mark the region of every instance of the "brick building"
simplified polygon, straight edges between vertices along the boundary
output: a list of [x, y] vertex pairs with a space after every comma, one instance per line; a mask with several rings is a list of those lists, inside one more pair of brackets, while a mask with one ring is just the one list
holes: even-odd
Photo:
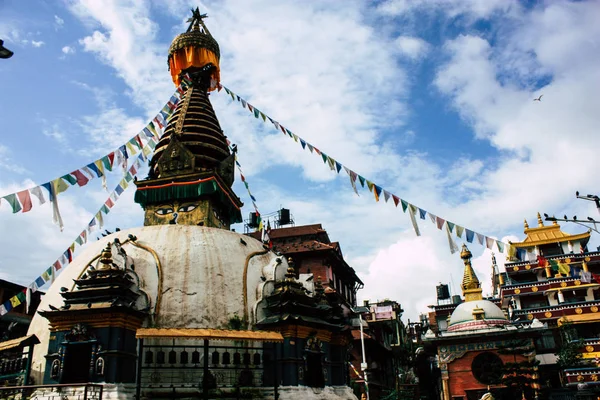
[[[430, 353], [436, 353], [438, 366], [441, 371], [441, 399], [446, 400], [478, 400], [491, 389], [497, 399], [510, 399], [517, 398], [515, 394], [500, 384], [503, 364], [533, 360], [535, 353], [524, 355], [509, 355], [502, 352], [517, 338], [526, 341], [528, 347], [533, 348], [534, 340], [544, 326], [537, 320], [521, 327], [511, 324], [504, 312], [492, 301], [483, 299], [481, 285], [471, 265], [471, 252], [463, 245], [461, 256], [465, 266], [464, 274], [461, 286], [465, 300], [459, 304], [455, 301], [441, 309], [440, 318], [446, 318], [448, 328], [439, 330], [439, 323], [435, 332], [431, 328], [426, 335], [424, 343]], [[435, 313], [429, 320], [437, 321]], [[533, 398], [533, 393], [527, 393], [528, 398]], [[446, 311], [453, 308], [450, 314]]]

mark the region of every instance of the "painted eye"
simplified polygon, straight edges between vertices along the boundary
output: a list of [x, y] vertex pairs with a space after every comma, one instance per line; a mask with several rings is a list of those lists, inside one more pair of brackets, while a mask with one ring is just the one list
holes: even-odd
[[155, 211], [156, 214], [159, 215], [165, 215], [170, 214], [174, 212], [173, 208], [169, 207], [165, 208], [160, 208]]
[[187, 205], [182, 206], [177, 210], [180, 212], [189, 212], [193, 210], [198, 206], [194, 204], [189, 204]]

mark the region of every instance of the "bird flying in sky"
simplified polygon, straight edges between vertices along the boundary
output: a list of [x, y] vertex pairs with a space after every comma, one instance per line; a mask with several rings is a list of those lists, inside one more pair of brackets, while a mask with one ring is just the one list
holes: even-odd
[[541, 103], [541, 99], [543, 95], [544, 94], [540, 95], [537, 99], [536, 97], [533, 101], [540, 101]]

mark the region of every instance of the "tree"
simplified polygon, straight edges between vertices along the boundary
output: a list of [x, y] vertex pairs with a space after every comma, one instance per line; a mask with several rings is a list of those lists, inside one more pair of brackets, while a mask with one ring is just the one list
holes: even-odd
[[[539, 363], [533, 356], [535, 350], [531, 339], [516, 339], [508, 341], [503, 345], [498, 348], [498, 353], [501, 354], [512, 356], [512, 361], [504, 363], [502, 370], [502, 374], [501, 383], [503, 384], [516, 395], [523, 394], [523, 395], [530, 394], [532, 390], [532, 385], [535, 381], [534, 377]], [[531, 395], [525, 397], [531, 398]]]
[[562, 343], [557, 353], [554, 354], [557, 356], [557, 364], [560, 369], [575, 368], [582, 366], [582, 354], [580, 350], [583, 344], [583, 340], [577, 340], [577, 333], [573, 326], [569, 323], [565, 321], [559, 328]]

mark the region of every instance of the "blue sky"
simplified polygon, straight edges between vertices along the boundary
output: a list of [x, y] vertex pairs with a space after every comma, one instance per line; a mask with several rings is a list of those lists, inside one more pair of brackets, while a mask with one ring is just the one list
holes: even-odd
[[[166, 101], [174, 90], [165, 60], [172, 37], [185, 30], [190, 7], [199, 7], [210, 15], [206, 22], [221, 48], [221, 82], [303, 138], [362, 175], [424, 209], [490, 236], [522, 241], [523, 217], [535, 224], [535, 213], [594, 215], [592, 204], [575, 200], [574, 191], [598, 193], [599, 103], [594, 88], [600, 87], [599, 3], [595, 2], [543, 2], [436, 0], [361, 2], [232, 1], [190, 2], [69, 0], [57, 2], [0, 0], [0, 37], [16, 56], [0, 62], [0, 102], [5, 116], [0, 145], [0, 196], [60, 177], [110, 152], [138, 132]], [[335, 175], [318, 158], [252, 116], [222, 92], [210, 96], [225, 133], [240, 149], [239, 158], [260, 210], [266, 214], [283, 206], [291, 209], [298, 224], [322, 223], [366, 283], [361, 298], [390, 298], [400, 301], [412, 318], [434, 301], [434, 286], [439, 282], [460, 281], [461, 259], [449, 253], [446, 236], [427, 221], [421, 221], [423, 236], [415, 238], [408, 217], [390, 204], [375, 203], [367, 190], [356, 197], [345, 174]], [[10, 249], [0, 261], [0, 277], [28, 284], [63, 252], [108, 197], [97, 178], [83, 188], [74, 187], [60, 196], [65, 228], [62, 234], [52, 222], [50, 205], [36, 206], [27, 214], [12, 214], [4, 201], [0, 206], [0, 248]], [[143, 216], [130, 188], [105, 219], [107, 229], [140, 226]], [[476, 270], [484, 282], [489, 282], [490, 252], [472, 244]], [[245, 203], [244, 215], [251, 211], [249, 199], [238, 179], [234, 188]], [[109, 177], [109, 188], [121, 178], [116, 172]], [[565, 231], [580, 232], [579, 227], [563, 226]], [[531, 101], [544, 93], [542, 102]]]

